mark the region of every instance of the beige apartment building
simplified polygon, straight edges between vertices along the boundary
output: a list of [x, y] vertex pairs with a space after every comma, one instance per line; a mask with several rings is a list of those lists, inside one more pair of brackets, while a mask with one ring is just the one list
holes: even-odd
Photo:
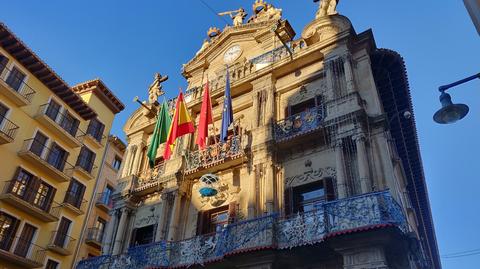
[[121, 167], [126, 146], [120, 138], [110, 135], [107, 140], [106, 151], [97, 182], [94, 204], [91, 207], [88, 215], [84, 232], [77, 259], [78, 260], [95, 257], [101, 255], [103, 240], [107, 223], [110, 221], [109, 210], [112, 210], [113, 204], [112, 195], [116, 187], [118, 174]]

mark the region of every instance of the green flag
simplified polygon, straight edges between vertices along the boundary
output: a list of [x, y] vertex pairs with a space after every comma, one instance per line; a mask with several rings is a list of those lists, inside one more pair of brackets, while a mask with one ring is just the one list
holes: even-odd
[[171, 123], [171, 118], [168, 112], [168, 106], [165, 99], [160, 109], [157, 117], [157, 121], [155, 127], [151, 140], [151, 142], [149, 146], [147, 155], [149, 159], [149, 164], [152, 169], [155, 165], [155, 161], [157, 153], [159, 146], [167, 140], [169, 130]]

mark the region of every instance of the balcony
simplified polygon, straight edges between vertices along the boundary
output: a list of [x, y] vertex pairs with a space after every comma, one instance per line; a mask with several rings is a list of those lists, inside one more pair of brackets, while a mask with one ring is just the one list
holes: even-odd
[[64, 199], [63, 203], [61, 205], [62, 207], [67, 209], [69, 210], [77, 216], [82, 215], [86, 212], [86, 208], [88, 203], [87, 200], [83, 199], [79, 199], [75, 194], [67, 192]]
[[53, 231], [51, 234], [50, 242], [47, 247], [47, 249], [61, 255], [66, 256], [70, 255], [72, 254], [75, 247], [75, 239], [74, 239], [66, 234], [62, 233], [58, 231]]
[[241, 136], [237, 135], [228, 140], [224, 143], [219, 142], [215, 144], [207, 146], [205, 149], [186, 153], [186, 161], [185, 174], [190, 175], [199, 172], [205, 173], [212, 172], [236, 165], [242, 162], [245, 155], [241, 145]]
[[325, 106], [317, 106], [309, 109], [300, 113], [292, 115], [284, 119], [274, 123], [274, 138], [277, 143], [282, 143], [300, 136], [304, 136], [313, 133], [322, 128], [325, 117]]
[[108, 137], [104, 135], [98, 136], [100, 137], [95, 137], [91, 134], [87, 133], [85, 133], [78, 136], [78, 137], [82, 143], [87, 144], [87, 143], [94, 146], [96, 149], [100, 149], [101, 148], [105, 145], [107, 138]]
[[79, 162], [78, 160], [77, 165], [74, 166], [74, 171], [82, 176], [86, 179], [89, 180], [91, 180], [95, 178], [95, 173], [98, 167], [93, 164], [94, 160], [92, 160], [88, 162], [81, 160], [85, 158], [82, 157], [79, 157]]
[[11, 70], [5, 67], [0, 75], [0, 92], [8, 98], [14, 103], [19, 106], [24, 106], [30, 104], [36, 92], [29, 86], [25, 83], [23, 78], [15, 78], [10, 76]]
[[0, 116], [0, 145], [10, 143], [14, 141], [17, 132], [19, 128], [18, 126], [6, 118], [1, 115]]
[[44, 145], [37, 142], [33, 139], [29, 139], [24, 141], [24, 143], [21, 149], [18, 153], [19, 156], [35, 165], [42, 170], [47, 173], [51, 175], [51, 177], [59, 182], [66, 182], [70, 180], [74, 166], [65, 161], [62, 161], [55, 157], [57, 155], [49, 153], [54, 153], [50, 148]]
[[308, 245], [317, 244], [328, 238], [343, 234], [390, 227], [401, 233], [407, 233], [406, 220], [400, 207], [388, 192], [376, 192], [321, 204], [313, 211], [294, 215], [288, 218], [281, 218], [277, 214], [231, 224], [212, 234], [203, 235], [180, 241], [172, 242], [161, 242], [130, 248], [127, 253], [116, 256], [102, 256], [82, 261], [77, 265], [76, 269], [93, 268], [108, 268], [109, 264], [114, 264], [120, 268], [135, 268], [158, 267], [166, 268], [187, 267], [214, 262], [235, 254], [262, 249], [289, 249]]
[[[0, 235], [0, 261], [7, 261], [7, 264], [13, 264], [17, 265], [21, 268], [36, 268], [44, 266], [45, 254], [45, 249], [30, 242], [28, 242], [20, 238], [6, 235]], [[6, 263], [0, 262], [1, 265]]]
[[112, 209], [113, 205], [113, 201], [111, 197], [111, 193], [103, 192], [105, 193], [98, 193], [96, 199], [96, 206], [101, 209], [107, 212]]
[[24, 185], [14, 184], [18, 182], [13, 180], [11, 181], [6, 181], [2, 192], [0, 195], [0, 200], [1, 200], [20, 210], [22, 210], [28, 214], [41, 220], [45, 222], [53, 222], [58, 221], [60, 213], [60, 205], [53, 201], [50, 203], [42, 199], [41, 194], [38, 190], [36, 190], [29, 188]]
[[135, 180], [134, 190], [137, 194], [138, 195], [142, 195], [142, 192], [154, 187], [158, 186], [161, 182], [162, 181], [161, 177], [164, 173], [165, 169], [165, 165], [164, 163], [160, 163], [153, 168], [150, 169], [150, 168], [143, 171], [138, 174]]
[[103, 234], [104, 231], [96, 227], [91, 227], [93, 228], [88, 228], [87, 233], [86, 240], [85, 238], [85, 243], [89, 245], [98, 249], [101, 249], [102, 244]]
[[64, 114], [65, 113], [58, 112], [53, 115], [49, 115], [48, 111], [50, 104], [45, 104], [40, 106], [38, 111], [36, 115], [35, 114], [35, 119], [40, 122], [57, 135], [61, 138], [62, 142], [73, 148], [80, 147], [82, 143], [76, 138], [77, 134], [82, 135], [84, 133], [80, 131], [77, 126], [72, 125], [71, 119]]

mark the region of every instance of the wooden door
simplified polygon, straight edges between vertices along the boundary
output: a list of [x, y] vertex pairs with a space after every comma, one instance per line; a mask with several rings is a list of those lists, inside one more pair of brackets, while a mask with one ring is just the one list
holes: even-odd
[[46, 143], [48, 139], [47, 136], [46, 136], [39, 132], [37, 132], [34, 138], [30, 147], [30, 151], [38, 156], [42, 157], [41, 156], [45, 147], [46, 147]]
[[71, 221], [63, 217], [62, 218], [59, 225], [55, 239], [54, 244], [59, 247], [65, 248], [67, 244], [67, 235], [69, 228], [71, 224]]
[[31, 246], [33, 238], [37, 229], [33, 226], [29, 224], [25, 223], [21, 234], [16, 245], [14, 253], [19, 256], [23, 257], [27, 256]]

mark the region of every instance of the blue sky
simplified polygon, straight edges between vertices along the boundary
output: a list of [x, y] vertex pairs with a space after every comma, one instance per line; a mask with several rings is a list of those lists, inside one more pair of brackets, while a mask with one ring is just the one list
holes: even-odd
[[[338, 8], [341, 13], [349, 17], [358, 33], [373, 28], [377, 46], [397, 50], [405, 59], [410, 81], [422, 153], [440, 252], [444, 254], [480, 248], [480, 204], [477, 199], [480, 188], [480, 178], [474, 168], [479, 165], [477, 152], [480, 148], [480, 140], [476, 139], [479, 131], [480, 109], [480, 79], [451, 90], [454, 102], [467, 103], [470, 107], [470, 113], [467, 118], [453, 125], [437, 125], [432, 120], [432, 115], [439, 108], [437, 86], [480, 72], [480, 40], [461, 1], [456, 0], [390, 1], [371, 0], [367, 1], [341, 1]], [[45, 61], [71, 85], [97, 77], [101, 78], [119, 97], [128, 106], [115, 120], [113, 133], [123, 137], [122, 127], [128, 116], [138, 106], [131, 101], [137, 95], [147, 100], [147, 88], [156, 72], [169, 75], [170, 79], [164, 84], [167, 96], [172, 97], [179, 87], [186, 88], [186, 83], [180, 73], [181, 65], [189, 60], [200, 47], [210, 26], [224, 27], [225, 23], [214, 15], [197, 0], [155, 1], [125, 1], [115, 0], [93, 1], [7, 1], [3, 3], [0, 18]], [[283, 10], [284, 18], [288, 19], [299, 36], [303, 28], [314, 16], [316, 5], [310, 0], [270, 1]], [[218, 12], [242, 7], [250, 11], [253, 0], [246, 1], [230, 0], [204, 0]], [[443, 268], [477, 268], [480, 261], [480, 255], [453, 259], [442, 259]]]

